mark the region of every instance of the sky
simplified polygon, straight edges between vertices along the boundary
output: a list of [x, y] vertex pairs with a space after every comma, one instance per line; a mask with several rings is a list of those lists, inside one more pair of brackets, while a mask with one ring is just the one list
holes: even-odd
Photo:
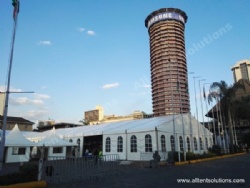
[[[34, 91], [34, 93], [11, 93], [8, 108], [8, 115], [22, 117], [34, 122], [51, 119], [57, 122], [64, 122], [77, 123], [84, 118], [84, 111], [93, 110], [97, 104], [103, 106], [105, 115], [127, 115], [132, 113], [136, 110], [152, 113], [152, 106], [150, 72], [149, 37], [144, 21], [150, 13], [161, 8], [178, 8], [186, 12], [188, 18], [185, 28], [185, 36], [190, 98], [191, 112], [195, 116], [197, 107], [199, 121], [203, 120], [206, 110], [206, 106], [201, 96], [204, 86], [207, 93], [211, 83], [223, 80], [230, 85], [234, 83], [231, 68], [238, 61], [245, 59], [250, 59], [250, 39], [249, 35], [250, 25], [250, 1], [246, 0], [150, 0], [37, 0], [20, 0], [20, 11], [18, 15], [18, 20], [10, 84], [11, 91], [19, 91], [23, 92]], [[10, 0], [1, 0], [0, 5], [0, 91], [4, 91], [7, 81], [7, 75], [11, 42], [14, 23], [12, 15], [13, 7]]]

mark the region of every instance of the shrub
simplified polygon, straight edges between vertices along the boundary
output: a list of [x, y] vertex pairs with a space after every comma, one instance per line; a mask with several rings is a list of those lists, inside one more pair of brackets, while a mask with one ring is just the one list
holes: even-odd
[[9, 185], [13, 184], [29, 182], [33, 181], [37, 181], [38, 167], [37, 165], [33, 164], [29, 164], [27, 163], [20, 167], [19, 172], [17, 172], [1, 176], [0, 177], [0, 185]]
[[213, 145], [212, 148], [209, 148], [208, 151], [215, 154], [219, 156], [221, 155], [221, 147], [218, 145]]

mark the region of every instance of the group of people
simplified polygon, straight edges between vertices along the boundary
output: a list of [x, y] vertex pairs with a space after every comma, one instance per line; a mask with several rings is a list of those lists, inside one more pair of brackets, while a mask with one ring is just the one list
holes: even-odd
[[103, 157], [103, 154], [101, 149], [95, 148], [93, 151], [93, 153], [90, 153], [88, 149], [86, 149], [83, 156], [87, 159], [89, 158], [94, 159], [96, 165], [99, 159], [99, 161], [101, 161]]

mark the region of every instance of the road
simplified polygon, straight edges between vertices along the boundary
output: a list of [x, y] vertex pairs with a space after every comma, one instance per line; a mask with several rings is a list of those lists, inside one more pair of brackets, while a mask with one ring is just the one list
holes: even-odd
[[[170, 166], [155, 168], [127, 167], [125, 173], [119, 174], [108, 174], [98, 178], [89, 179], [85, 180], [80, 180], [68, 182], [52, 184], [48, 184], [47, 188], [78, 188], [82, 187], [87, 188], [100, 188], [104, 187], [113, 188], [121, 188], [125, 187], [134, 188], [145, 188], [188, 187], [224, 187], [228, 188], [233, 187], [250, 187], [250, 153], [245, 155], [237, 156], [224, 159], [213, 160], [211, 161], [192, 164], [183, 165], [179, 166]], [[214, 183], [177, 183], [178, 179], [186, 179], [192, 181], [201, 181], [214, 182]], [[220, 182], [231, 181], [235, 181], [239, 181], [243, 180], [246, 182], [236, 183], [215, 183], [216, 181]]]

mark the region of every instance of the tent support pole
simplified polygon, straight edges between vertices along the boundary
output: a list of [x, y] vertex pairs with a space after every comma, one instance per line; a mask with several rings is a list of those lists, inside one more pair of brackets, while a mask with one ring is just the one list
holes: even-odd
[[128, 144], [128, 140], [127, 137], [128, 139], [127, 134], [127, 130], [125, 130], [126, 140], [126, 160], [129, 160], [127, 159], [128, 153], [128, 146], [127, 148]]
[[156, 139], [156, 150], [158, 151], [159, 150], [158, 141], [158, 132], [157, 127], [155, 127], [155, 131]]

